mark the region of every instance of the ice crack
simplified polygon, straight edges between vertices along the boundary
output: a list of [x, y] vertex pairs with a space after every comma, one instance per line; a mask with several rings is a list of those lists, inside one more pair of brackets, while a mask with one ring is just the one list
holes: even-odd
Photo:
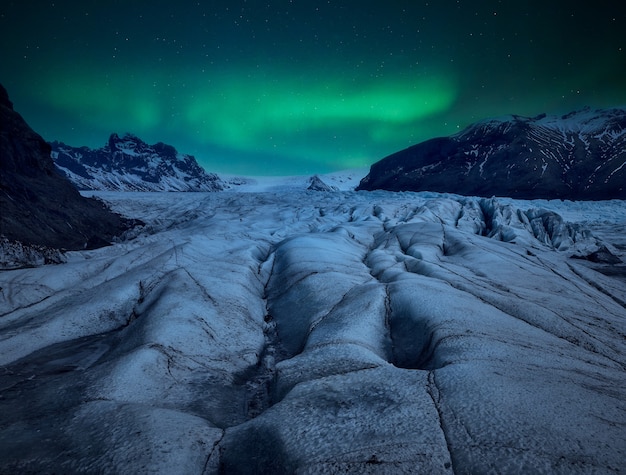
[[[206, 459], [202, 473], [203, 475], [206, 474], [213, 473], [217, 470], [214, 468], [219, 466], [219, 461], [220, 455], [219, 448], [225, 436], [226, 431], [222, 430], [220, 436], [214, 443]], [[218, 459], [216, 462], [212, 462], [215, 453]]]
[[277, 359], [281, 359], [279, 347], [279, 338], [276, 329], [276, 324], [268, 313], [265, 317], [264, 337], [265, 335], [265, 344], [253, 376], [246, 383], [246, 416], [250, 419], [255, 418], [272, 405], [272, 394], [276, 376], [276, 365]]
[[449, 459], [449, 461], [444, 463], [444, 467], [451, 470], [454, 475], [455, 472], [455, 463], [451, 446], [450, 440], [448, 436], [447, 429], [444, 419], [443, 411], [441, 405], [441, 394], [437, 385], [434, 371], [429, 371], [428, 376], [427, 387], [426, 387], [428, 395], [429, 395], [438, 414], [439, 426], [445, 440]]

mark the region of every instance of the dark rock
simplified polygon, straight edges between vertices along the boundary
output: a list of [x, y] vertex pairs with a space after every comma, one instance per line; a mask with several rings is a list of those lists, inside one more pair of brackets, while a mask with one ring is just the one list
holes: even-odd
[[0, 238], [0, 270], [6, 270], [30, 267], [35, 267], [47, 264], [59, 264], [65, 261], [65, 257], [59, 250], [39, 245], [26, 245], [16, 241], [10, 241], [5, 238]]
[[617, 264], [621, 264], [622, 260], [611, 252], [606, 246], [602, 245], [597, 250], [586, 255], [575, 255], [571, 257], [580, 259], [587, 260], [594, 263], [615, 265]]
[[33, 131], [19, 114], [14, 111], [6, 90], [0, 85], [0, 235], [10, 242], [17, 241], [25, 245], [43, 246], [56, 249], [74, 250], [99, 247], [111, 242], [112, 238], [130, 227], [132, 223], [107, 209], [103, 204], [93, 199], [83, 198], [69, 181], [59, 175], [50, 156], [51, 148], [42, 137]]
[[389, 156], [372, 165], [370, 172], [360, 183], [357, 190], [430, 191], [489, 197], [494, 196], [506, 196], [524, 199], [564, 199], [579, 200], [626, 199], [626, 109], [610, 109], [593, 111], [585, 110], [558, 117], [542, 115], [532, 118], [514, 116], [477, 122], [454, 136], [432, 139]]

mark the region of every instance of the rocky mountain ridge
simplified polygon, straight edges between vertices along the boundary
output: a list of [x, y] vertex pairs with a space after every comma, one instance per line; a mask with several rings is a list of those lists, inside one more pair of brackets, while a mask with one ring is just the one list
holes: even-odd
[[393, 154], [374, 164], [357, 189], [366, 190], [382, 189], [394, 191], [433, 191], [482, 196], [505, 196], [524, 199], [560, 199], [583, 200], [626, 199], [626, 108], [600, 110], [586, 109], [557, 117], [544, 114], [531, 118], [514, 115], [480, 121], [452, 136], [431, 139]]
[[114, 133], [109, 138], [106, 144], [97, 150], [86, 147], [73, 147], [57, 141], [51, 143], [52, 157], [57, 168], [81, 190], [118, 191], [220, 191], [226, 186], [216, 174], [205, 172], [193, 156], [180, 153], [172, 146], [160, 142], [153, 145], [149, 145], [133, 134], [118, 135]]
[[99, 201], [82, 197], [70, 182], [57, 173], [50, 155], [50, 147], [41, 136], [32, 130], [21, 116], [14, 109], [6, 90], [0, 84], [0, 269], [33, 264], [31, 257], [38, 261], [49, 261], [51, 256], [58, 256], [52, 249], [73, 250], [95, 248], [109, 244], [112, 239], [130, 226], [131, 222], [110, 211]]

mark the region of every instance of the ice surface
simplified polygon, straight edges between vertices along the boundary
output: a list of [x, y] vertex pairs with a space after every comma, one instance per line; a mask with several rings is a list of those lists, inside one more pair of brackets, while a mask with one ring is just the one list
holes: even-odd
[[626, 205], [623, 201], [589, 202], [491, 200], [429, 193], [306, 192], [295, 178], [290, 186], [268, 178], [222, 193], [97, 193], [117, 211], [147, 223], [123, 241], [102, 250], [69, 253], [65, 264], [0, 272], [0, 473], [619, 473], [626, 465], [626, 284], [624, 266], [578, 259], [603, 246], [622, 259], [626, 253]]

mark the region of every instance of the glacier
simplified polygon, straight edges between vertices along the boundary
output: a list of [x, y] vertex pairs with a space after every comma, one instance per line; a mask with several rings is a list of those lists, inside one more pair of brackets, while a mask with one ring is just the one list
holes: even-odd
[[593, 262], [584, 258], [600, 248], [619, 258], [626, 254], [626, 202], [529, 201], [475, 198], [432, 193], [276, 191], [244, 192], [240, 190], [215, 193], [93, 193], [118, 212], [146, 223], [112, 246], [96, 250], [68, 252], [62, 264], [0, 272], [0, 473], [459, 473], [619, 473], [626, 465], [626, 274], [622, 263]]

